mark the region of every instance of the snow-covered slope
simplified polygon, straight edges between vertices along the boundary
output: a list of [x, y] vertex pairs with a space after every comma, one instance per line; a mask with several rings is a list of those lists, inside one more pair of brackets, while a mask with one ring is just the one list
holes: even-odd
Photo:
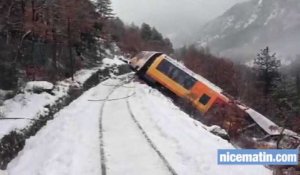
[[[55, 87], [51, 83], [43, 82], [44, 81], [36, 82], [29, 82], [24, 89], [24, 93], [20, 93], [11, 99], [4, 101], [3, 105], [0, 105], [0, 117], [7, 118], [24, 118], [29, 120], [0, 120], [0, 139], [4, 136], [8, 134], [12, 131], [16, 131], [18, 132], [27, 127], [32, 123], [32, 120], [37, 120], [40, 115], [44, 115], [49, 113], [49, 109], [45, 107], [56, 103], [61, 97], [67, 96], [69, 88], [72, 86], [80, 87], [94, 74], [98, 71], [106, 68], [115, 66], [125, 64], [125, 63], [121, 61], [116, 56], [112, 59], [106, 58], [102, 59], [103, 65], [96, 67], [88, 69], [83, 69], [76, 72], [74, 76], [74, 81], [71, 80], [71, 78], [56, 82]], [[33, 93], [31, 89], [38, 89], [36, 88], [45, 89], [53, 89], [52, 94], [45, 92], [39, 93]]]
[[273, 50], [283, 55], [292, 55], [299, 54], [298, 48], [300, 39], [300, 0], [252, 0], [237, 4], [231, 8], [219, 17], [206, 24], [200, 33], [202, 35], [199, 42], [200, 45], [207, 45], [215, 52], [227, 55], [241, 54], [246, 54], [255, 55], [262, 48], [268, 45]]
[[7, 173], [11, 175], [54, 175], [70, 174], [75, 175], [97, 175], [103, 172], [110, 174], [134, 175], [147, 174], [169, 174], [210, 175], [215, 174], [238, 175], [271, 175], [271, 171], [261, 166], [223, 166], [217, 165], [217, 149], [224, 148], [234, 149], [230, 143], [208, 132], [202, 124], [190, 118], [158, 91], [138, 82], [132, 82], [122, 85], [122, 81], [129, 78], [124, 76], [108, 80], [91, 89], [56, 115], [55, 119], [51, 121], [35, 136], [27, 140], [25, 148], [8, 166]]
[[[67, 95], [70, 86], [80, 86], [92, 75], [103, 67], [96, 67], [92, 69], [83, 69], [75, 73], [74, 77], [74, 81], [71, 81], [71, 79], [67, 79], [60, 81], [56, 83], [55, 88], [51, 83], [41, 82], [32, 82], [28, 83], [25, 89], [24, 93], [17, 94], [16, 96], [11, 99], [4, 101], [3, 105], [0, 108], [0, 112], [3, 118], [24, 118], [29, 120], [0, 120], [0, 138], [8, 134], [12, 131], [17, 130], [15, 131], [20, 131], [28, 126], [32, 123], [32, 120], [38, 119], [39, 115], [47, 114], [50, 110], [44, 106], [53, 105], [57, 100]], [[39, 94], [28, 91], [34, 87], [32, 86], [44, 86], [44, 88], [53, 89], [52, 95], [46, 92], [43, 92]]]

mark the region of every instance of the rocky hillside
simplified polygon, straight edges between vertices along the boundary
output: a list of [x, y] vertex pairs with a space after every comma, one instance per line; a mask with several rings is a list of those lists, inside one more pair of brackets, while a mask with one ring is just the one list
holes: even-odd
[[272, 50], [287, 58], [300, 53], [299, 49], [298, 49], [300, 41], [300, 0], [252, 0], [245, 2], [236, 4], [222, 15], [206, 24], [201, 31], [201, 37], [198, 44], [202, 46], [204, 45], [208, 45], [212, 52], [227, 56], [239, 58], [243, 55], [248, 57], [253, 56], [262, 48], [266, 46], [270, 46]]

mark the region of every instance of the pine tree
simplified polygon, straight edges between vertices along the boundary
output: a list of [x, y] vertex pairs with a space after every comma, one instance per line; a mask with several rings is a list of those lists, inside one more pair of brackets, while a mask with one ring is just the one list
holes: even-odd
[[111, 1], [109, 0], [97, 0], [96, 5], [97, 12], [100, 14], [101, 18], [106, 19], [111, 18], [115, 15], [113, 15], [113, 11], [111, 7]]
[[298, 96], [300, 99], [300, 74], [299, 72], [296, 76], [296, 87]]
[[156, 28], [153, 27], [151, 33], [151, 39], [154, 40], [159, 41], [163, 41], [163, 37], [162, 34], [157, 31]]
[[294, 65], [296, 70], [295, 72], [296, 80], [296, 87], [299, 100], [300, 98], [300, 55], [297, 55], [296, 60], [297, 60]]
[[274, 54], [270, 54], [269, 47], [265, 47], [267, 48], [261, 50], [261, 53], [257, 54], [257, 58], [254, 59], [254, 63], [256, 70], [257, 68], [258, 78], [261, 83], [262, 83], [263, 87], [263, 92], [265, 96], [269, 95], [272, 90], [272, 89], [276, 87], [276, 81], [278, 81], [280, 77], [279, 69], [281, 65], [281, 61], [278, 59], [277, 58], [275, 52]]
[[151, 28], [148, 24], [144, 23], [143, 23], [141, 27], [141, 35], [142, 39], [146, 40], [144, 41], [149, 41], [150, 40], [152, 36], [152, 32]]
[[122, 36], [124, 36], [125, 30], [125, 26], [123, 22], [120, 18], [116, 17], [118, 18], [116, 18], [112, 20], [111, 21], [109, 28], [109, 30], [111, 34], [113, 40], [117, 42], [119, 42], [120, 41]]
[[4, 32], [6, 36], [6, 44], [10, 44], [10, 42], [12, 38], [12, 33], [17, 31], [21, 31], [23, 24], [23, 20], [25, 8], [25, 1], [23, 0], [2, 0], [0, 3], [0, 32]]

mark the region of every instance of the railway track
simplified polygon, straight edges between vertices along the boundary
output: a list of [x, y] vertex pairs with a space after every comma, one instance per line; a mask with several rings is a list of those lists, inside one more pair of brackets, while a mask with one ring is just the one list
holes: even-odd
[[[129, 82], [128, 81], [124, 81], [112, 88], [103, 101], [100, 110], [100, 120], [99, 124], [100, 132], [100, 145], [101, 167], [102, 175], [113, 174], [166, 174], [177, 175], [175, 170], [153, 142], [136, 118], [131, 108], [128, 98], [133, 94], [132, 90], [120, 89], [118, 88]], [[121, 96], [125, 96], [127, 93], [126, 98], [120, 98], [120, 100], [115, 100], [111, 101], [110, 99], [118, 99], [113, 97], [114, 95]], [[110, 107], [115, 107], [115, 110], [109, 110]], [[118, 108], [122, 108], [122, 111], [118, 111]], [[119, 95], [121, 91], [122, 95]], [[128, 111], [124, 111], [125, 108]], [[134, 162], [130, 162], [134, 159]], [[123, 172], [125, 171], [131, 171], [129, 172]]]
[[[106, 159], [105, 154], [104, 146], [103, 135], [103, 117], [104, 109], [105, 105], [112, 93], [120, 87], [122, 87], [125, 83], [126, 85], [126, 81], [123, 80], [124, 82], [119, 83], [121, 84], [113, 85], [109, 85], [111, 86], [115, 86], [112, 89], [103, 100], [103, 102], [100, 109], [99, 127], [100, 133], [100, 149], [101, 167], [101, 173], [102, 175], [106, 175], [107, 173]], [[132, 79], [131, 77], [130, 82]], [[122, 81], [122, 79], [120, 80]], [[97, 101], [96, 99], [95, 101]]]
[[151, 147], [157, 154], [163, 162], [164, 164], [172, 175], [177, 175], [176, 171], [175, 170], [170, 164], [166, 158], [159, 150], [152, 140], [150, 138], [144, 129], [138, 121], [134, 115], [132, 110], [128, 99], [126, 100], [127, 108], [128, 110], [132, 119], [136, 125], [139, 129], [142, 134], [147, 141], [148, 143]]

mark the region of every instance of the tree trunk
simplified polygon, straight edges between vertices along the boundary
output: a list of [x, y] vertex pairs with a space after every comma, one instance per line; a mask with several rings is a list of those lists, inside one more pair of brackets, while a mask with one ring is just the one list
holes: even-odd
[[74, 75], [73, 77], [74, 71], [74, 66], [72, 54], [72, 50], [71, 39], [71, 29], [70, 22], [70, 18], [68, 18], [67, 21], [68, 39], [68, 46], [69, 52], [70, 66], [71, 68], [70, 69], [71, 73], [72, 81], [74, 80]]
[[7, 29], [5, 30], [7, 30], [6, 33], [6, 44], [9, 45], [11, 40], [11, 35], [10, 31], [11, 33], [11, 27], [12, 29], [10, 21], [13, 7], [15, 6], [15, 1], [13, 1], [15, 0], [11, 1], [11, 3], [9, 7], [8, 12], [6, 16], [5, 24]]
[[296, 79], [296, 86], [298, 98], [300, 98], [300, 72], [297, 72]]
[[31, 0], [31, 4], [32, 10], [31, 8], [32, 12], [32, 22], [36, 21], [35, 20], [35, 0]]
[[32, 17], [31, 22], [32, 20], [32, 42], [31, 46], [32, 54], [32, 62], [34, 67], [34, 71], [32, 79], [33, 79], [34, 82], [35, 80], [36, 73], [37, 71], [37, 67], [36, 65], [34, 55], [35, 57], [34, 53], [35, 47], [35, 32], [34, 28], [35, 20], [35, 0], [31, 0], [31, 5]]
[[52, 59], [53, 73], [52, 75], [54, 80], [56, 80], [57, 70], [57, 45], [56, 30], [54, 29], [52, 30], [53, 36], [53, 52]]
[[17, 50], [16, 55], [14, 59], [14, 63], [16, 63], [18, 60], [21, 50], [22, 46], [23, 46], [23, 42], [27, 35], [28, 36], [31, 32], [31, 30], [28, 31], [23, 35], [17, 48]]
[[9, 45], [10, 43], [10, 37], [11, 39], [10, 35], [10, 31], [11, 30], [7, 29], [6, 34], [6, 45]]
[[37, 66], [36, 60], [35, 57], [35, 45], [36, 47], [35, 43], [35, 39], [36, 39], [34, 35], [36, 34], [32, 33], [32, 45], [31, 43], [32, 58], [33, 70], [34, 70], [33, 72], [32, 81], [35, 81], [36, 80]]

